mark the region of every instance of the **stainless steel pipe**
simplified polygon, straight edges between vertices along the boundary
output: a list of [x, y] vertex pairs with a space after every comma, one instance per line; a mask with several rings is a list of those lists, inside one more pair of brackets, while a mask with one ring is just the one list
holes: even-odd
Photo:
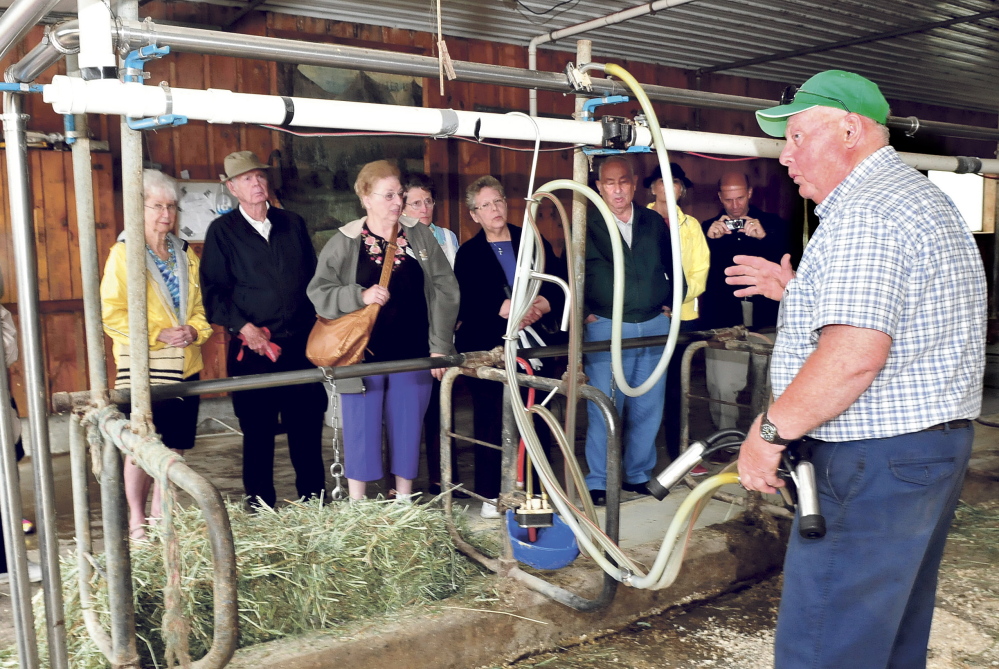
[[0, 59], [7, 55], [11, 48], [19, 44], [29, 30], [54, 8], [59, 0], [14, 0], [0, 18]]
[[34, 477], [39, 544], [43, 572], [46, 576], [43, 585], [51, 665], [53, 669], [67, 669], [68, 663], [61, 582], [58, 560], [53, 476], [49, 443], [47, 397], [39, 307], [37, 255], [33, 225], [25, 128], [27, 117], [22, 112], [20, 96], [7, 93], [3, 95], [4, 104], [3, 123], [6, 148], [8, 187], [18, 290], [19, 323], [21, 331], [22, 353], [28, 409], [28, 423], [32, 449], [32, 466]]
[[[170, 47], [184, 52], [258, 59], [296, 64], [304, 64], [436, 78], [439, 66], [437, 58], [379, 50], [251, 35], [242, 35], [187, 27], [156, 24], [148, 21], [123, 21], [116, 30], [117, 43], [123, 48], [134, 49], [151, 44]], [[572, 92], [563, 73], [535, 71], [526, 69], [453, 60], [457, 81], [542, 90], [564, 93]], [[79, 27], [74, 20], [58, 25], [48, 32], [44, 40], [23, 59], [8, 70], [8, 81], [31, 82], [63, 54], [79, 48]], [[706, 109], [753, 111], [773, 106], [772, 100], [645, 84], [644, 89], [652, 101]], [[999, 140], [999, 129], [916, 119], [912, 117], [889, 117], [887, 126], [898, 129], [974, 139]], [[630, 91], [616, 80], [593, 78], [591, 96], [629, 95]]]

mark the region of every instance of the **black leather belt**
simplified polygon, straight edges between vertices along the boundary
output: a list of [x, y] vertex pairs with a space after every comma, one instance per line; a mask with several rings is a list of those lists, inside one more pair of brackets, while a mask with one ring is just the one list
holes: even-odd
[[925, 428], [921, 431], [928, 431], [950, 429], [961, 429], [969, 427], [972, 423], [972, 421], [968, 419], [959, 419], [946, 422]]

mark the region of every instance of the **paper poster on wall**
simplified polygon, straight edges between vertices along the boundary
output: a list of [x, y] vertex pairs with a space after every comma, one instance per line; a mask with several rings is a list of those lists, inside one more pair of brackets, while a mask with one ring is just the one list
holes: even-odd
[[208, 227], [215, 218], [234, 209], [238, 204], [223, 184], [218, 182], [178, 181], [180, 193], [178, 219], [178, 236], [186, 241], [200, 242], [204, 240]]

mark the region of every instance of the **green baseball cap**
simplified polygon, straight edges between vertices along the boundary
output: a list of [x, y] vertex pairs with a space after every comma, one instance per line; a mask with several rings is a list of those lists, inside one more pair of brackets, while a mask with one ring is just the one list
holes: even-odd
[[756, 112], [757, 121], [764, 132], [773, 137], [784, 137], [788, 117], [818, 106], [823, 106], [841, 109], [868, 117], [881, 124], [885, 124], [889, 113], [889, 105], [875, 83], [857, 74], [840, 70], [829, 70], [814, 75], [799, 87], [788, 87], [781, 96], [781, 105]]

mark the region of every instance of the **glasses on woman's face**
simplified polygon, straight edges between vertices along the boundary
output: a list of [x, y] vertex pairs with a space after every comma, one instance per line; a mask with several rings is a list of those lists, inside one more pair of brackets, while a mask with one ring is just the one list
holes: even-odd
[[391, 192], [379, 193], [372, 192], [371, 195], [376, 196], [382, 197], [385, 201], [390, 202], [397, 198], [401, 200], [405, 200], [405, 193], [400, 191], [399, 192], [389, 191]]
[[429, 209], [435, 205], [435, 200], [432, 198], [421, 199], [407, 200], [405, 206], [410, 209], [417, 210], [424, 208]]
[[505, 198], [498, 198], [498, 199], [488, 202], [473, 208], [472, 211], [498, 209], [505, 205]]
[[170, 213], [175, 213], [180, 210], [176, 203], [169, 203], [171, 204], [166, 204], [144, 205], [145, 208], [156, 211], [158, 215], [165, 212]]

